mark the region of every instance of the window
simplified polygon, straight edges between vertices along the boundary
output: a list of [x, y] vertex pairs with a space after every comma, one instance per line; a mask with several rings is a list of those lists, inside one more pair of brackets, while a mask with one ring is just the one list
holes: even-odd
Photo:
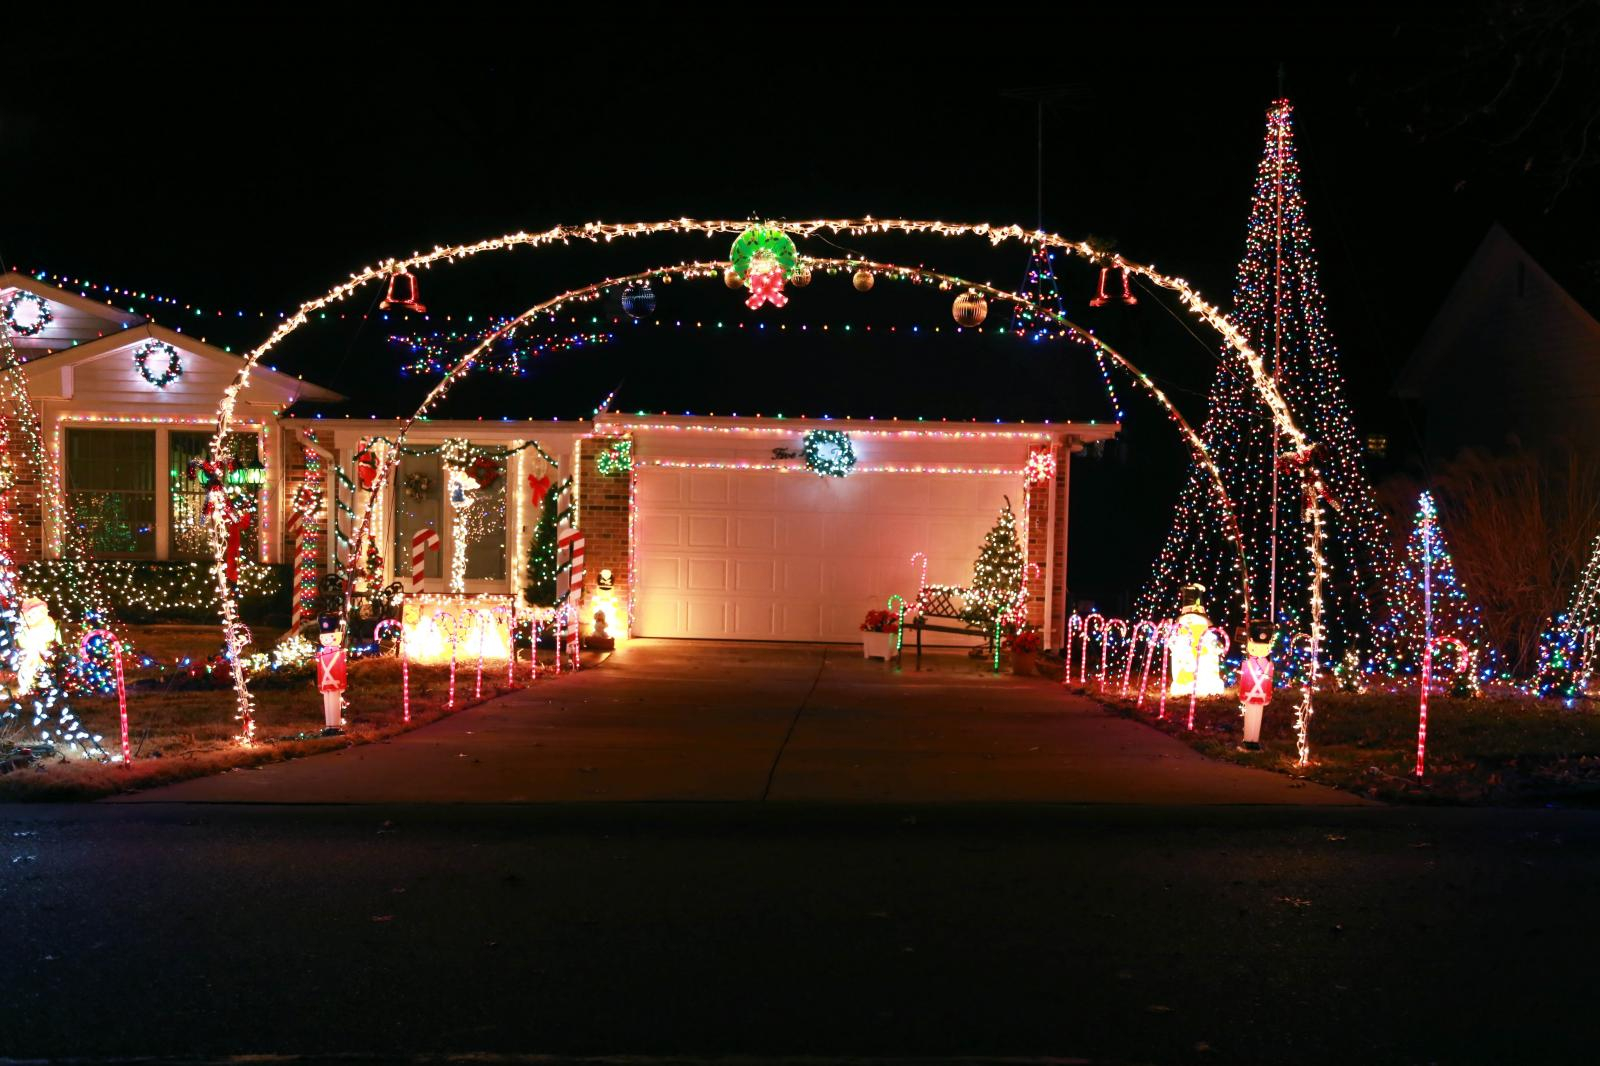
[[[169, 490], [168, 513], [170, 536], [169, 557], [173, 559], [211, 559], [212, 555], [204, 520], [205, 491], [198, 480], [191, 480], [187, 474], [190, 462], [208, 455], [211, 436], [208, 432], [174, 431], [169, 436]], [[253, 463], [259, 461], [259, 438], [253, 434], [234, 434], [229, 437], [230, 454], [241, 463]], [[240, 556], [246, 559], [259, 558], [259, 521], [255, 521], [245, 532], [241, 539]], [[246, 502], [258, 516], [260, 489], [250, 486], [230, 486], [229, 492], [235, 503]]]
[[450, 487], [442, 457], [428, 445], [418, 445], [424, 454], [402, 454], [396, 475], [394, 537], [395, 572], [400, 580], [409, 584], [412, 561], [412, 540], [418, 532], [429, 528], [438, 532], [442, 549], [424, 553], [424, 575], [435, 589], [447, 588], [456, 549], [460, 546], [464, 567], [463, 576], [470, 590], [472, 583], [503, 583], [507, 577], [506, 536], [507, 507], [506, 458], [502, 455], [477, 456], [473, 474], [481, 486], [465, 492], [459, 503], [447, 501]]
[[1369, 434], [1366, 439], [1366, 451], [1377, 458], [1383, 458], [1387, 456], [1389, 444], [1387, 436], [1383, 434]]
[[456, 535], [464, 536], [467, 542], [465, 576], [468, 581], [488, 581], [503, 582], [506, 577], [506, 479], [502, 474], [506, 461], [503, 456], [494, 459], [492, 477], [489, 464], [484, 464], [477, 472], [487, 483], [471, 493], [472, 504], [462, 509]]
[[[443, 495], [442, 464], [437, 454], [402, 454], [395, 476], [394, 573], [409, 588], [411, 573], [412, 538], [423, 529], [435, 529], [443, 538], [448, 534], [440, 520]], [[443, 576], [443, 551], [430, 551], [425, 554], [425, 577], [437, 580]]]
[[84, 530], [92, 554], [101, 557], [154, 558], [156, 550], [155, 432], [151, 430], [124, 430], [69, 428], [65, 431], [66, 518]]

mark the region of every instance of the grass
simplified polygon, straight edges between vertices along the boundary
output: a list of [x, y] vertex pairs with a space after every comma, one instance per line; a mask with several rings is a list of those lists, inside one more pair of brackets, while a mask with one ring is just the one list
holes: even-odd
[[1584, 700], [1569, 708], [1559, 701], [1521, 697], [1457, 699], [1434, 694], [1429, 701], [1425, 775], [1419, 780], [1415, 775], [1418, 723], [1418, 692], [1415, 686], [1393, 691], [1318, 692], [1309, 729], [1311, 764], [1297, 767], [1294, 721], [1300, 690], [1280, 690], [1265, 712], [1261, 752], [1238, 751], [1242, 722], [1235, 699], [1199, 700], [1193, 732], [1186, 729], [1188, 699], [1168, 699], [1166, 720], [1158, 720], [1155, 700], [1147, 697], [1143, 709], [1135, 709], [1134, 700], [1089, 692], [1108, 707], [1173, 735], [1209, 757], [1302, 777], [1377, 799], [1394, 802], [1460, 804], [1592, 804], [1600, 800], [1600, 710]]
[[[398, 659], [372, 658], [349, 663], [345, 735], [324, 738], [322, 702], [311, 675], [268, 676], [251, 683], [256, 703], [256, 743], [247, 748], [238, 743], [234, 691], [225, 677], [222, 687], [180, 690], [142, 688], [136, 681], [161, 677], [156, 670], [128, 664], [127, 681], [132, 763], [125, 765], [80, 758], [51, 758], [0, 777], [0, 801], [90, 799], [384, 739], [454, 713], [448, 706], [449, 666], [410, 666], [411, 723], [402, 722], [402, 675]], [[129, 626], [138, 654], [169, 663], [186, 656], [200, 663], [220, 645], [216, 626]], [[120, 730], [116, 696], [72, 699], [72, 708], [112, 754], [120, 749]], [[457, 664], [455, 711], [508, 692], [504, 663], [485, 663], [481, 698], [474, 698], [476, 661]], [[518, 684], [527, 682], [526, 661], [518, 669]], [[541, 656], [542, 670], [550, 665], [550, 651]]]

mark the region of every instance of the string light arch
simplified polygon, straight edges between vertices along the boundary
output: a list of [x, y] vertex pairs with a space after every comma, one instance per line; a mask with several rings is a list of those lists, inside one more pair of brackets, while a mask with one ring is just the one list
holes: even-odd
[[[1312, 444], [1296, 423], [1259, 355], [1226, 316], [1183, 279], [1053, 233], [1016, 226], [903, 219], [825, 219], [782, 223], [787, 234], [804, 238], [823, 232], [858, 237], [886, 234], [985, 237], [993, 247], [1012, 241], [1060, 249], [1099, 267], [1114, 268], [1173, 294], [1190, 313], [1212, 327], [1247, 366], [1253, 384], [1290, 451], [1308, 452]], [[230, 425], [241, 394], [260, 359], [311, 320], [310, 316], [367, 285], [442, 262], [455, 263], [488, 252], [571, 244], [575, 239], [604, 244], [623, 238], [695, 234], [707, 236], [744, 233], [749, 221], [680, 219], [652, 222], [564, 225], [533, 233], [523, 231], [388, 260], [356, 272], [320, 296], [305, 301], [260, 344], [245, 355], [241, 367], [219, 402], [216, 430], [209, 449], [215, 461], [224, 457]], [[865, 259], [804, 257], [810, 268], [849, 270], [966, 287], [983, 295], [1021, 305], [1066, 327], [1070, 337], [1111, 358], [1162, 405], [1206, 467], [1224, 505], [1232, 541], [1237, 549], [1242, 601], [1249, 616], [1248, 572], [1232, 503], [1203, 442], [1160, 388], [1119, 352], [1052, 309], [1041, 307], [1022, 295], [931, 270]], [[531, 307], [480, 340], [432, 388], [414, 413], [402, 423], [397, 444], [501, 336], [537, 315], [553, 311], [574, 300], [592, 300], [609, 288], [676, 274], [686, 279], [721, 277], [728, 266], [721, 260], [687, 262], [612, 278], [566, 292]], [[224, 637], [229, 649], [243, 743], [250, 743], [254, 729], [253, 701], [242, 665], [243, 634], [236, 603], [225, 576], [226, 530], [215, 520], [208, 525]], [[369, 531], [373, 501], [379, 498], [396, 464], [397, 448], [381, 467], [354, 543], [361, 544]], [[1310, 497], [1306, 505], [1315, 515], [1306, 532], [1319, 579], [1322, 565], [1320, 502]], [[1313, 587], [1311, 635], [1313, 658], [1322, 636], [1319, 580]], [[1309, 688], [1302, 718], [1310, 720]], [[1301, 763], [1308, 758], [1302, 727]]]

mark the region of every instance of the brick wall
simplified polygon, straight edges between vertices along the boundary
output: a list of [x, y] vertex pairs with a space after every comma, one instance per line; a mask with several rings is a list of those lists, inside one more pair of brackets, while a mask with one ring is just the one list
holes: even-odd
[[1047, 594], [1047, 584], [1043, 576], [1049, 573], [1048, 547], [1050, 542], [1050, 486], [1048, 482], [1029, 484], [1026, 488], [1027, 527], [1025, 531], [1026, 562], [1036, 568], [1040, 577], [1029, 584], [1029, 601], [1027, 605], [1027, 620], [1029, 625], [1042, 630], [1045, 618]]
[[12, 556], [18, 565], [38, 560], [42, 557], [43, 531], [43, 514], [39, 475], [30, 459], [25, 443], [25, 435], [13, 424], [9, 426], [9, 438], [6, 449], [8, 463], [14, 479], [13, 487], [8, 495], [9, 509], [12, 521]]
[[[1048, 635], [1051, 645], [1059, 646], [1064, 636], [1063, 618], [1067, 594], [1066, 586], [1068, 489], [1070, 451], [1068, 446], [1051, 445], [1057, 459], [1055, 483], [1043, 482], [1027, 486], [1026, 561], [1037, 567], [1041, 575], [1048, 575], [1048, 580], [1038, 580], [1031, 585], [1028, 607], [1028, 623], [1044, 632], [1048, 608], [1053, 624]], [[1051, 533], [1052, 520], [1050, 501], [1053, 489], [1055, 497], [1054, 532], [1053, 540]]]
[[[621, 613], [625, 614], [630, 597], [629, 501], [632, 479], [630, 474], [604, 475], [598, 471], [597, 457], [622, 438], [582, 438], [578, 443], [578, 463], [575, 480], [579, 527], [585, 538], [585, 603], [593, 603], [601, 569], [610, 569], [613, 577], [613, 595]], [[626, 618], [612, 620], [612, 632], [619, 632]]]

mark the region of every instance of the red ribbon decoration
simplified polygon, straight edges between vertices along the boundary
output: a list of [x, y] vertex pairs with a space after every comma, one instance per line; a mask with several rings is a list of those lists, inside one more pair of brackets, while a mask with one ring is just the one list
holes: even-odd
[[551, 478], [547, 476], [539, 477], [530, 474], [527, 479], [531, 490], [533, 506], [540, 507], [551, 485]]
[[768, 302], [779, 308], [784, 307], [789, 300], [783, 291], [784, 276], [780, 268], [751, 274], [746, 279], [750, 294], [745, 303], [750, 310], [755, 310]]

